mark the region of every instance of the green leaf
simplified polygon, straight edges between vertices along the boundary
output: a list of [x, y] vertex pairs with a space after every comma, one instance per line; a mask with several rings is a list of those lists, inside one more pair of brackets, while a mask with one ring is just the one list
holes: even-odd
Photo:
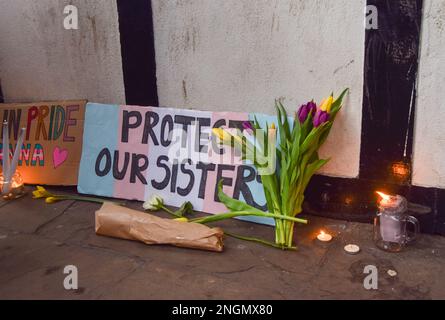
[[289, 123], [288, 116], [286, 111], [284, 107], [280, 101], [278, 101], [279, 108], [281, 112], [280, 111], [280, 115], [279, 122], [283, 121], [282, 124], [284, 132], [284, 137], [285, 135], [286, 140], [290, 140], [291, 136], [290, 128]]
[[321, 136], [325, 130], [329, 130], [332, 126], [332, 122], [328, 121], [317, 128], [313, 128], [304, 141], [301, 147], [301, 149], [300, 153], [302, 154], [304, 153], [315, 144], [317, 148], [317, 150], [320, 145], [319, 142], [320, 135]]
[[270, 194], [268, 190], [263, 186], [263, 188], [265, 196], [267, 208], [269, 212], [274, 212], [273, 204], [271, 195]]
[[318, 160], [308, 165], [307, 166], [305, 171], [304, 176], [302, 183], [302, 184], [303, 191], [307, 186], [312, 176], [322, 167], [328, 162], [331, 160], [329, 159], [321, 159], [323, 160]]
[[[301, 135], [300, 133], [301, 138], [304, 142], [304, 140], [307, 136], [310, 131], [312, 130], [313, 126], [313, 115], [314, 114], [310, 113], [307, 118], [305, 122], [301, 126]], [[299, 122], [297, 118], [296, 121], [298, 121]]]
[[279, 185], [277, 180], [277, 176], [274, 174], [270, 175], [261, 175], [261, 179], [263, 187], [266, 197], [268, 205], [269, 212], [281, 212], [281, 195], [279, 191]]
[[261, 127], [257, 118], [255, 114], [254, 117], [254, 125], [255, 129], [261, 129]]
[[180, 208], [176, 211], [172, 214], [179, 217], [183, 217], [193, 213], [193, 206], [191, 202], [187, 201], [188, 202], [184, 202]]
[[[334, 122], [337, 114], [340, 110], [342, 107], [343, 99], [346, 94], [349, 90], [347, 87], [335, 101], [332, 106], [331, 109], [330, 117], [329, 122], [332, 123]], [[320, 137], [319, 143], [320, 147], [325, 142], [329, 135], [331, 128], [330, 128], [324, 132]]]
[[290, 154], [291, 159], [290, 160], [294, 161], [298, 161], [298, 160], [300, 153], [300, 140], [301, 128], [298, 121], [297, 119], [295, 122], [298, 122], [298, 124], [295, 125], [298, 126], [298, 127], [293, 138], [291, 149], [292, 150]]
[[284, 152], [286, 152], [286, 142], [287, 140], [285, 134], [285, 130], [282, 123], [282, 113], [280, 108], [278, 105], [277, 101], [276, 100], [275, 105], [277, 112], [277, 119], [278, 131], [280, 138], [280, 142], [281, 150]]
[[247, 211], [262, 212], [262, 211], [249, 205], [243, 201], [237, 200], [230, 197], [226, 195], [223, 191], [223, 179], [221, 179], [218, 183], [218, 197], [221, 202], [231, 211]]
[[333, 122], [336, 116], [336, 115], [341, 108], [342, 106], [343, 99], [348, 92], [349, 90], [349, 88], [348, 88], [344, 90], [340, 95], [334, 102], [331, 107], [331, 113], [330, 111], [331, 118], [329, 119]]

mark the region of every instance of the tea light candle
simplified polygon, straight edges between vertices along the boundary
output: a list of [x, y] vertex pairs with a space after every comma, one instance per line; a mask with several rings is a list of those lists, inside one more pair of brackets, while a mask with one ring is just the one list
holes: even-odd
[[353, 255], [358, 254], [360, 251], [360, 247], [357, 245], [353, 244], [349, 244], [345, 246], [344, 249], [346, 252], [347, 253]]
[[317, 238], [318, 240], [323, 242], [327, 242], [331, 241], [333, 237], [330, 234], [326, 233], [322, 230], [317, 236]]

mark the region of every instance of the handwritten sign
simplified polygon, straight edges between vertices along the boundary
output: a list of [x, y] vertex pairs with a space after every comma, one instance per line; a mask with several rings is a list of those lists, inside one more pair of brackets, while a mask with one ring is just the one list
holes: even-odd
[[[217, 182], [223, 179], [225, 192], [229, 195], [262, 209], [266, 210], [266, 203], [258, 174], [253, 166], [243, 163], [238, 155], [229, 147], [220, 146], [212, 137], [211, 130], [218, 127], [242, 129], [242, 123], [247, 120], [251, 120], [256, 116], [260, 122], [273, 121], [274, 117], [258, 114], [227, 112], [214, 112], [166, 108], [111, 105], [87, 103], [86, 110], [82, 157], [80, 166], [78, 190], [81, 193], [143, 201], [155, 194], [162, 196], [168, 205], [179, 206], [185, 201], [190, 201], [196, 210], [211, 213], [220, 213], [228, 211], [219, 201], [217, 195]], [[273, 223], [269, 219], [248, 218], [252, 220], [265, 223]]]
[[[77, 185], [78, 169], [81, 155], [85, 105], [86, 101], [55, 101], [53, 102], [1, 104], [0, 115], [3, 121], [8, 121], [9, 125], [10, 149], [10, 158], [12, 158], [20, 128], [26, 128], [25, 138], [22, 146], [17, 169], [21, 174], [25, 183], [53, 185]], [[0, 142], [0, 162], [3, 163], [3, 146]]]

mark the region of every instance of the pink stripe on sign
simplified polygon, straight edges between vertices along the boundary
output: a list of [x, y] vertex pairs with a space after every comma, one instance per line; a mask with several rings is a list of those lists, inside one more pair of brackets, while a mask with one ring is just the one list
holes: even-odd
[[[242, 163], [239, 157], [233, 156], [231, 148], [227, 146], [223, 148], [225, 152], [222, 156], [214, 152], [213, 147], [209, 148], [209, 160], [216, 165], [216, 166], [214, 171], [208, 171], [203, 211], [209, 213], [221, 213], [229, 211], [222, 203], [215, 201], [215, 193], [217, 182], [218, 171], [221, 171], [221, 176], [226, 179], [231, 179], [231, 186], [224, 186], [223, 188], [224, 192], [230, 196], [233, 196], [235, 179], [236, 179], [237, 171], [238, 166]], [[221, 128], [229, 128], [229, 120], [236, 121], [248, 121], [248, 113], [228, 112], [214, 112], [212, 116], [212, 121], [211, 125], [212, 127], [223, 119], [225, 124]]]
[[[137, 106], [120, 106], [119, 111], [119, 120], [117, 150], [119, 150], [118, 159], [114, 154], [114, 150], [110, 150], [113, 157], [113, 170], [114, 168], [114, 161], [118, 161], [118, 170], [122, 171], [126, 165], [126, 170], [125, 174], [121, 180], [115, 178], [114, 189], [113, 196], [117, 198], [132, 199], [143, 201], [145, 192], [145, 185], [141, 180], [136, 173], [138, 169], [134, 166], [142, 167], [148, 159], [149, 146], [152, 142], [149, 135], [147, 143], [143, 143], [144, 128], [146, 113], [152, 111], [153, 107], [146, 107], [142, 108]], [[134, 128], [128, 129], [128, 142], [122, 141], [122, 136], [123, 118], [124, 112], [133, 112], [127, 115], [130, 126], [140, 121], [140, 125]], [[145, 178], [147, 175], [147, 169], [141, 170], [141, 176]]]

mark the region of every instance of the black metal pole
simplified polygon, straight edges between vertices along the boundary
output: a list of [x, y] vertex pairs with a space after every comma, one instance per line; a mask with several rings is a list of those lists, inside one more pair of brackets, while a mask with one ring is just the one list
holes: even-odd
[[153, 25], [152, 8], [150, 0], [117, 0], [117, 7], [118, 11], [123, 71], [126, 99], [126, 103], [130, 105], [137, 105], [158, 106], [158, 100], [156, 78], [156, 68]]

